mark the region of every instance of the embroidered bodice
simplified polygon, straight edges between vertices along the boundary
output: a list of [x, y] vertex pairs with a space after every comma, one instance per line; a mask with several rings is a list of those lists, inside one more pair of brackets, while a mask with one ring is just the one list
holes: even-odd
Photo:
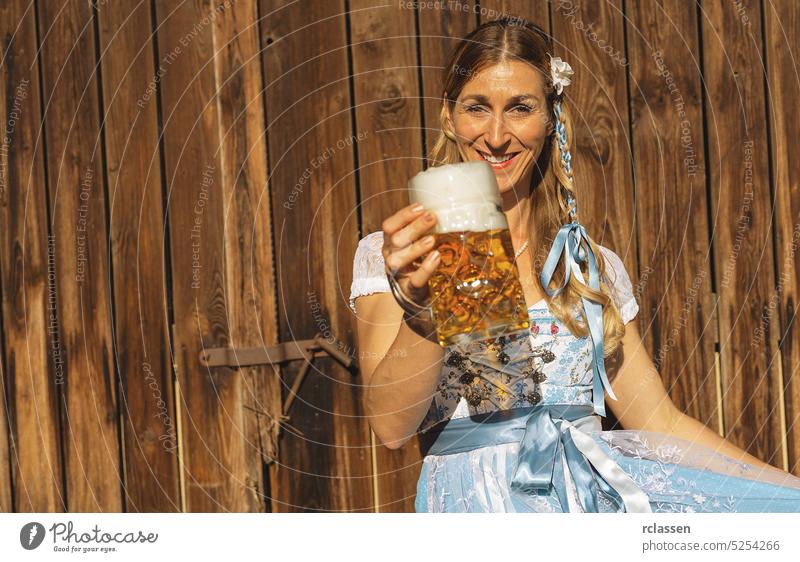
[[[592, 404], [591, 340], [589, 336], [577, 338], [549, 310], [544, 298], [529, 308], [530, 330], [510, 336], [473, 342], [464, 347], [452, 346], [446, 348], [441, 377], [428, 411], [419, 428], [422, 432], [444, 419], [463, 417], [503, 409], [531, 406], [538, 403], [553, 404]], [[380, 292], [390, 292], [382, 257], [383, 233], [379, 231], [368, 235], [360, 241], [355, 255], [349, 307], [356, 313], [355, 299], [359, 296]], [[611, 288], [612, 297], [625, 324], [633, 319], [639, 310], [630, 279], [619, 256], [608, 248], [600, 247], [606, 262], [606, 281]]]

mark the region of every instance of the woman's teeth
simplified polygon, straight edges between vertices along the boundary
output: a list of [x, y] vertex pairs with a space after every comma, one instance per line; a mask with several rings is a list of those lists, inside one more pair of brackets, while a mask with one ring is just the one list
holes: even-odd
[[501, 157], [495, 157], [491, 155], [478, 151], [481, 156], [486, 160], [491, 163], [498, 164], [506, 162], [511, 159], [519, 153], [513, 153], [505, 155]]

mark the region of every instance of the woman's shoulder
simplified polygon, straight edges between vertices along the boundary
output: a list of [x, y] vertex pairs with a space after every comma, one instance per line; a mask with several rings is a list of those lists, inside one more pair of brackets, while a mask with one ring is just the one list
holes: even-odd
[[371, 249], [375, 249], [380, 250], [382, 246], [383, 242], [383, 230], [379, 230], [368, 234], [359, 240], [358, 245], [359, 248]]
[[367, 264], [373, 266], [371, 270], [375, 270], [375, 266], [379, 266], [383, 271], [383, 256], [382, 252], [383, 242], [383, 231], [376, 231], [368, 234], [359, 240], [354, 257], [355, 266]]
[[379, 292], [389, 292], [390, 288], [386, 277], [384, 261], [382, 252], [383, 240], [383, 231], [377, 231], [364, 236], [358, 243], [354, 258], [352, 283], [349, 304], [352, 311], [356, 313], [355, 298]]
[[617, 253], [607, 246], [598, 245], [603, 255], [606, 266], [606, 281], [611, 284], [615, 284], [618, 280], [624, 282], [627, 277], [628, 282], [630, 278], [625, 268], [623, 260]]
[[604, 280], [611, 290], [611, 294], [622, 315], [623, 322], [627, 323], [635, 316], [639, 309], [637, 301], [636, 301], [631, 278], [626, 269], [622, 258], [613, 250], [605, 246], [599, 245], [601, 251], [605, 262], [605, 271]]

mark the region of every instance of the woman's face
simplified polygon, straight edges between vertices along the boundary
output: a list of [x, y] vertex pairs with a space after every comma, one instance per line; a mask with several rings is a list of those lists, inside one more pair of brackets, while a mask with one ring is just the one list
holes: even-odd
[[546, 104], [544, 77], [528, 63], [518, 61], [500, 63], [481, 69], [467, 83], [458, 97], [452, 114], [448, 113], [448, 121], [458, 140], [459, 150], [464, 161], [487, 160], [495, 171], [501, 194], [516, 188], [521, 197], [527, 197], [535, 164], [551, 129], [550, 112]]

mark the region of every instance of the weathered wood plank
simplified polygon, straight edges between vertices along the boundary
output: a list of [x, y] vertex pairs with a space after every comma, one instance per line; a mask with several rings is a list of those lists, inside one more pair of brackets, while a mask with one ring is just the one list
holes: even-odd
[[231, 18], [231, 3], [203, 1], [168, 8], [157, 5], [157, 36], [160, 59], [175, 58], [161, 79], [161, 94], [163, 114], [165, 174], [167, 179], [174, 324], [173, 341], [178, 383], [177, 397], [183, 448], [186, 512], [234, 511], [239, 512], [259, 511], [261, 507], [252, 485], [257, 479], [247, 461], [253, 451], [247, 440], [242, 407], [245, 384], [241, 374], [233, 368], [203, 369], [197, 359], [202, 349], [228, 346], [232, 343], [226, 287], [225, 242], [225, 193], [221, 139], [225, 133], [221, 127], [215, 58], [224, 45], [217, 42], [215, 27], [219, 18]]
[[[354, 145], [361, 140], [352, 129], [345, 10], [343, 1], [300, 3], [266, 0], [260, 3], [266, 46], [263, 58], [267, 97], [268, 137], [278, 282], [280, 341], [312, 338], [318, 331], [326, 337], [343, 339], [352, 333], [352, 316], [343, 305], [342, 290], [348, 284], [358, 234], [355, 210]], [[369, 433], [361, 402], [357, 379], [330, 359], [316, 360], [291, 409], [291, 422], [302, 434], [285, 430], [280, 445], [281, 464], [274, 471], [273, 511], [370, 511], [374, 509]], [[291, 387], [300, 362], [281, 369], [285, 388]]]
[[[775, 199], [775, 220], [777, 281], [768, 305], [771, 309], [777, 307], [775, 319], [781, 322], [770, 332], [778, 340], [782, 359], [782, 376], [781, 385], [784, 389], [785, 412], [781, 432], [786, 433], [788, 449], [784, 454], [784, 468], [800, 476], [800, 324], [795, 319], [800, 288], [800, 167], [794, 145], [800, 135], [800, 116], [794, 107], [800, 96], [800, 86], [797, 79], [796, 62], [800, 56], [800, 7], [791, 0], [763, 2], [765, 22], [766, 61], [768, 72], [768, 96], [772, 150], [771, 166]], [[770, 415], [781, 417], [780, 409]], [[779, 362], [776, 356], [772, 364]]]
[[[720, 431], [718, 399], [716, 388], [714, 306], [707, 201], [700, 71], [696, 12], [677, 0], [669, 0], [660, 5], [633, 3], [627, 5], [628, 67], [630, 71], [631, 123], [637, 196], [638, 239], [642, 273], [635, 292], [640, 304], [640, 322], [643, 337], [670, 396], [679, 408], [716, 430]], [[643, 380], [654, 373], [642, 373]]]
[[116, 353], [123, 396], [122, 426], [125, 461], [125, 511], [130, 512], [173, 512], [181, 510], [178, 468], [178, 444], [171, 359], [169, 353], [168, 293], [166, 279], [164, 212], [162, 200], [162, 172], [159, 147], [157, 103], [155, 88], [158, 74], [169, 71], [172, 61], [160, 59], [156, 69], [152, 58], [154, 52], [150, 6], [144, 3], [122, 6], [112, 3], [100, 3], [97, 10], [105, 122], [105, 141], [109, 190], [109, 223], [113, 269]]
[[[218, 91], [221, 146], [220, 152], [224, 209], [225, 274], [228, 318], [233, 349], [278, 344], [275, 274], [270, 213], [271, 195], [268, 185], [266, 130], [260, 50], [258, 5], [255, 0], [239, 1], [226, 17], [216, 19], [216, 87]], [[238, 374], [242, 379], [240, 410], [236, 414], [236, 431], [245, 441], [242, 471], [248, 474], [247, 485], [259, 510], [272, 510], [271, 485], [265, 478], [264, 464], [277, 461], [277, 418], [280, 414], [281, 384], [272, 366], [239, 369]]]
[[[58, 406], [60, 393], [59, 381], [63, 382], [62, 344], [58, 332], [57, 310], [48, 308], [55, 290], [55, 279], [51, 292], [48, 280], [48, 234], [46, 177], [44, 171], [45, 149], [41, 133], [40, 88], [37, 62], [36, 15], [25, 0], [0, 4], [0, 34], [3, 57], [0, 63], [0, 105], [3, 114], [2, 137], [10, 140], [0, 151], [0, 281], [2, 285], [3, 361], [3, 380], [9, 415], [8, 436], [9, 465], [3, 463], [2, 510], [13, 510], [20, 512], [59, 512], [66, 508], [63, 487]], [[13, 131], [8, 125], [13, 115]]]
[[473, 6], [472, 11], [478, 14], [480, 24], [481, 23], [505, 17], [520, 18], [520, 21], [530, 21], [546, 31], [549, 31], [548, 0], [481, 0], [479, 6]]
[[65, 452], [68, 511], [122, 511], [122, 475], [118, 435], [120, 414], [112, 342], [112, 326], [106, 215], [106, 200], [96, 65], [94, 24], [91, 4], [82, 2], [59, 4], [49, 2], [38, 4], [40, 29], [48, 30], [41, 38], [40, 49], [50, 211], [54, 241], [60, 332], [64, 348], [63, 447]]
[[769, 155], [766, 132], [766, 119], [760, 6], [757, 1], [743, 1], [738, 11], [714, 2], [703, 2], [701, 12], [704, 80], [707, 86], [706, 97], [711, 212], [714, 229], [715, 270], [719, 309], [720, 357], [725, 436], [731, 441], [767, 462], [781, 462], [782, 440], [779, 412], [780, 398], [775, 312], [768, 304], [775, 285], [769, 177]]
[[[9, 513], [14, 512], [13, 489], [13, 478], [12, 460], [10, 456], [10, 433], [9, 429], [10, 409], [8, 406], [8, 400], [11, 396], [5, 372], [4, 357], [0, 357], [0, 391], [2, 391], [4, 399], [0, 403], [0, 445], [0, 513]], [[0, 341], [3, 341], [2, 321], [0, 323]]]

